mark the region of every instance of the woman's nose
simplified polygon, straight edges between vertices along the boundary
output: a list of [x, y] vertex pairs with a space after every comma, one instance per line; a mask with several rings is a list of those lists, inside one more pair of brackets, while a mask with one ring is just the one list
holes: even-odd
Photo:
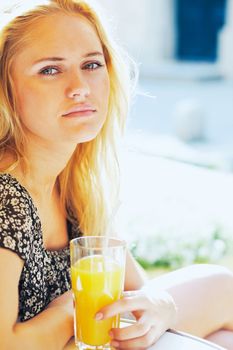
[[76, 76], [76, 77], [73, 76], [67, 88], [67, 92], [66, 93], [67, 97], [71, 99], [82, 100], [89, 96], [90, 92], [90, 90], [86, 82]]

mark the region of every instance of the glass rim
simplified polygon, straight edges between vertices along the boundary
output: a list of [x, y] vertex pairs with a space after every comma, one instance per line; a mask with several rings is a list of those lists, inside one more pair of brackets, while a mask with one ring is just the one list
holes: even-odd
[[91, 249], [94, 250], [102, 250], [103, 248], [114, 249], [122, 248], [126, 248], [126, 241], [122, 239], [111, 236], [79, 236], [81, 237], [72, 238], [74, 239], [70, 240], [70, 246], [78, 244], [75, 242], [78, 242], [83, 240], [94, 239], [100, 240], [100, 239], [108, 241], [114, 241], [119, 244], [111, 246], [99, 246], [101, 247], [94, 246], [88, 247], [80, 245], [79, 244], [80, 249], [87, 250]]

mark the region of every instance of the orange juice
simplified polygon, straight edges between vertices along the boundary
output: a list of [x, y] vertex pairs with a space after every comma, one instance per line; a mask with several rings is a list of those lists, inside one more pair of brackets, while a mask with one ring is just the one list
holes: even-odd
[[119, 327], [119, 315], [105, 320], [97, 321], [94, 319], [95, 315], [102, 307], [111, 303], [119, 299], [121, 296], [123, 288], [124, 276], [124, 268], [121, 266], [111, 258], [107, 258], [102, 255], [94, 255], [92, 256], [84, 257], [77, 261], [71, 268], [71, 272], [72, 286], [75, 304], [75, 335], [76, 339], [86, 344], [96, 346], [100, 346], [108, 343], [110, 339], [108, 332], [113, 327]]

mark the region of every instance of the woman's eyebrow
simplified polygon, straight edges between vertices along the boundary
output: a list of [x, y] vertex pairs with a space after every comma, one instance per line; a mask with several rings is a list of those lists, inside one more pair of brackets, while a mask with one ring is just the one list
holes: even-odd
[[102, 52], [98, 51], [94, 51], [96, 52], [91, 52], [86, 54], [86, 55], [83, 56], [83, 58], [85, 58], [93, 56], [104, 56]]
[[66, 58], [58, 57], [46, 57], [39, 59], [34, 62], [33, 61], [33, 65], [46, 61], [64, 61], [65, 59]]
[[[36, 64], [46, 61], [54, 61], [52, 62], [61, 61], [65, 61], [66, 59], [62, 57], [46, 57], [39, 59], [34, 62], [33, 65]], [[82, 58], [86, 58], [94, 56], [102, 56], [102, 57], [104, 56], [102, 52], [98, 51], [93, 51], [95, 52], [91, 52], [86, 54], [82, 56]]]

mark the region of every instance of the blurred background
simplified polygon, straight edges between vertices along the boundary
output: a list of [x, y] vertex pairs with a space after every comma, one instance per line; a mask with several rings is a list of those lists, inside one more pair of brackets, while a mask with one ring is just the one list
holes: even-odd
[[233, 230], [233, 58], [233, 0], [100, 0], [120, 42], [138, 64], [140, 72], [139, 83], [130, 113], [122, 151], [122, 177], [121, 200], [116, 220], [119, 233], [130, 242], [133, 252], [145, 268], [176, 268], [194, 262], [215, 262], [227, 265], [233, 268], [232, 250]]

